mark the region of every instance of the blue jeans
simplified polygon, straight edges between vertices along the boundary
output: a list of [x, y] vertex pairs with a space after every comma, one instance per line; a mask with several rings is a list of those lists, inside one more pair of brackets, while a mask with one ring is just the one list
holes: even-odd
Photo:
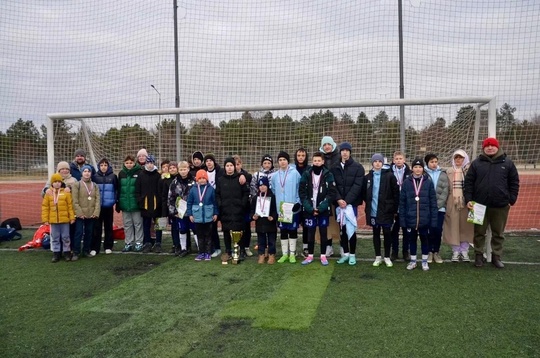
[[86, 255], [90, 252], [93, 235], [93, 231], [96, 219], [92, 218], [84, 219], [80, 218], [76, 218], [75, 227], [75, 234], [73, 242], [73, 253], [76, 255], [80, 255], [81, 251], [81, 241], [83, 241], [83, 251]]

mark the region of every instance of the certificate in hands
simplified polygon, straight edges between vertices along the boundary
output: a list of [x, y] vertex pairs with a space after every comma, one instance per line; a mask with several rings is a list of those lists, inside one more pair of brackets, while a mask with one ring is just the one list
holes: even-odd
[[260, 217], [269, 217], [270, 215], [271, 198], [269, 197], [262, 199], [261, 201], [261, 198], [257, 198], [255, 214], [259, 216]]
[[280, 222], [288, 223], [292, 223], [293, 221], [293, 209], [294, 203], [282, 202], [280, 204], [278, 220]]
[[474, 202], [473, 207], [473, 209], [469, 210], [468, 215], [467, 222], [479, 225], [483, 225], [486, 210], [486, 206], [478, 203]]
[[182, 218], [184, 217], [185, 213], [187, 210], [187, 201], [179, 197], [177, 197], [176, 201], [176, 205], [177, 213], [178, 211], [177, 217]]

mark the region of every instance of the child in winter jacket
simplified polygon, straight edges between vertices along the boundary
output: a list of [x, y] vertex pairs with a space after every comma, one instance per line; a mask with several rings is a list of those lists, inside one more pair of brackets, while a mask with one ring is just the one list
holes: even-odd
[[106, 254], [111, 254], [114, 242], [112, 235], [113, 233], [113, 222], [114, 206], [117, 201], [118, 189], [118, 179], [112, 168], [107, 158], [102, 158], [98, 164], [98, 171], [93, 175], [93, 180], [99, 188], [101, 201], [100, 215], [97, 219], [94, 229], [93, 239], [91, 247], [91, 251], [94, 255], [99, 253], [101, 246], [102, 228], [104, 232], [104, 248]]
[[178, 209], [183, 207], [187, 202], [188, 196], [191, 189], [194, 185], [194, 178], [190, 175], [189, 164], [185, 161], [181, 161], [178, 165], [179, 174], [175, 176], [170, 186], [167, 199], [169, 216], [171, 219], [171, 233], [173, 241], [174, 251], [175, 249], [174, 255], [184, 257], [188, 255], [187, 235], [190, 229], [194, 231], [195, 226], [190, 221], [185, 211], [180, 213]]
[[51, 245], [53, 253], [53, 257], [52, 262], [54, 263], [60, 260], [61, 251], [63, 251], [65, 260], [71, 261], [70, 240], [70, 224], [75, 223], [75, 215], [73, 210], [71, 193], [62, 188], [62, 176], [58, 173], [54, 173], [51, 178], [51, 194], [44, 196], [42, 203], [42, 222], [45, 224], [50, 224]]
[[277, 224], [277, 214], [275, 197], [270, 188], [268, 177], [263, 176], [259, 179], [258, 186], [258, 195], [251, 198], [251, 216], [255, 223], [257, 235], [258, 255], [258, 264], [265, 264], [265, 252], [268, 252], [268, 264], [274, 264], [276, 251]]

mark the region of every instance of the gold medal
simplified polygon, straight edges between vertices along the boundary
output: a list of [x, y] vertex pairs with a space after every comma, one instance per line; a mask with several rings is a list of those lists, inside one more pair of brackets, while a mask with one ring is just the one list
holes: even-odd
[[89, 201], [92, 200], [91, 196], [88, 196], [88, 199]]

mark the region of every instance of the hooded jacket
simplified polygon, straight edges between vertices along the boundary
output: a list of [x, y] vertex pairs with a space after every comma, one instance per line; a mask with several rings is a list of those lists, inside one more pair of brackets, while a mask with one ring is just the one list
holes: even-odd
[[232, 230], [239, 231], [243, 230], [244, 226], [244, 217], [249, 207], [249, 188], [247, 183], [242, 186], [239, 182], [239, 173], [235, 172], [231, 175], [224, 175], [219, 178], [216, 189], [216, 202], [217, 202], [220, 214], [220, 220], [224, 231]]
[[118, 176], [118, 200], [119, 208], [117, 205], [117, 210], [120, 210], [128, 212], [133, 212], [140, 211], [135, 193], [135, 184], [139, 174], [141, 168], [138, 163], [135, 163], [134, 167], [128, 170], [124, 165]]
[[[395, 216], [398, 213], [400, 189], [397, 183], [397, 180], [390, 169], [381, 169], [380, 174], [380, 180], [378, 194], [376, 218], [378, 224], [393, 225]], [[373, 198], [373, 193], [374, 171], [371, 169], [364, 179], [363, 183], [362, 196], [365, 202], [365, 211], [367, 224], [370, 225], [370, 218], [375, 214], [371, 212], [372, 208], [371, 202]]]
[[161, 176], [157, 170], [157, 168], [151, 171], [146, 170], [146, 168], [141, 170], [135, 184], [135, 196], [136, 196], [138, 205], [141, 211], [141, 215], [145, 217], [156, 218], [161, 217], [162, 211], [161, 196], [159, 192], [159, 183]]
[[360, 164], [354, 161], [351, 156], [344, 164], [342, 168], [341, 162], [331, 170], [334, 176], [337, 190], [335, 200], [336, 206], [338, 200], [345, 200], [346, 203], [356, 207], [362, 203], [362, 188], [365, 171], [364, 167]]
[[464, 192], [465, 202], [474, 201], [489, 207], [500, 208], [516, 203], [519, 191], [519, 177], [518, 172], [514, 164], [500, 148], [492, 158], [483, 153], [479, 155], [477, 159], [473, 161], [465, 177], [464, 186]]
[[107, 208], [113, 207], [117, 201], [118, 193], [118, 177], [114, 174], [113, 169], [108, 160], [102, 159], [100, 163], [104, 161], [107, 163], [108, 167], [106, 172], [104, 174], [100, 169], [94, 174], [92, 179], [97, 185], [99, 187], [101, 200], [101, 206]]
[[313, 185], [312, 174], [314, 174], [313, 169], [313, 165], [306, 170], [304, 172], [301, 177], [299, 187], [299, 194], [304, 213], [310, 216], [314, 215], [314, 209], [318, 209], [320, 216], [331, 216], [331, 211], [330, 209], [336, 194], [336, 188], [333, 175], [328, 169], [323, 166], [322, 168], [316, 202], [315, 208], [312, 198], [313, 194]]

